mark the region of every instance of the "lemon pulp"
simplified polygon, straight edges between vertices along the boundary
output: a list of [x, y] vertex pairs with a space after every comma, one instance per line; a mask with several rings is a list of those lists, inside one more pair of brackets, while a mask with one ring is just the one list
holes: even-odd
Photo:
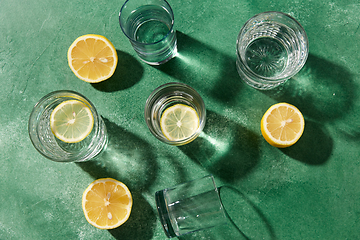
[[111, 77], [115, 71], [117, 65], [118, 59], [117, 53], [115, 48], [111, 42], [105, 37], [100, 35], [91, 34], [87, 34], [79, 37], [72, 43], [68, 50], [68, 62], [69, 66], [75, 75], [80, 79], [87, 82], [92, 83], [97, 83], [105, 80]]
[[270, 107], [266, 112], [263, 117], [261, 121], [261, 130], [262, 134], [267, 142], [273, 146], [281, 148], [288, 147], [296, 143], [299, 139], [303, 133], [305, 124], [304, 119], [301, 112], [294, 106], [290, 104], [286, 103], [279, 103]]
[[133, 202], [131, 193], [125, 184], [112, 178], [102, 178], [91, 183], [83, 193], [82, 202], [82, 206], [85, 217], [90, 224], [100, 229], [112, 229], [121, 225], [127, 221], [131, 212]]
[[167, 139], [171, 141], [180, 141], [186, 139], [190, 137], [198, 130], [200, 122], [199, 121], [199, 116], [194, 108], [183, 104], [176, 104], [166, 109], [163, 113], [160, 120], [160, 125], [162, 132]]
[[76, 100], [68, 100], [59, 104], [52, 112], [50, 118], [50, 124], [51, 130], [56, 137], [62, 141], [68, 143], [74, 143], [79, 142], [86, 138], [91, 132], [94, 124], [94, 121], [92, 113], [89, 107], [84, 103], [80, 101]]

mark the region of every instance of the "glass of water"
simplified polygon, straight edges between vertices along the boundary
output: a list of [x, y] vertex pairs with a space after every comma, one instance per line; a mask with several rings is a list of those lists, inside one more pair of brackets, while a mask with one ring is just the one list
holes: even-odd
[[[145, 105], [145, 118], [148, 128], [155, 137], [168, 144], [178, 146], [186, 144], [197, 138], [205, 126], [206, 115], [206, 111], [204, 102], [200, 95], [194, 89], [187, 85], [182, 83], [172, 82], [163, 85], [155, 89], [148, 98]], [[164, 134], [162, 123], [167, 124], [161, 120], [165, 113], [171, 111], [171, 109], [185, 110], [182, 113], [186, 112], [194, 113], [189, 118], [190, 120], [193, 115], [198, 124], [196, 126], [189, 135], [182, 139], [177, 139], [175, 140], [167, 138]], [[179, 120], [182, 120], [182, 116], [179, 116]]]
[[307, 59], [309, 48], [308, 39], [304, 29], [295, 19], [288, 15], [280, 12], [265, 12], [254, 16], [245, 23], [240, 32], [237, 39], [237, 59], [236, 63], [238, 72], [241, 78], [249, 85], [257, 89], [265, 90], [274, 88], [294, 76], [304, 65]]
[[174, 14], [168, 2], [164, 0], [127, 0], [122, 7], [120, 11], [119, 18], [120, 25], [122, 30], [131, 43], [141, 60], [151, 65], [159, 65], [168, 61], [176, 55], [177, 51], [177, 41], [174, 26]]
[[170, 238], [217, 226], [226, 223], [226, 219], [225, 212], [221, 203], [218, 191], [213, 176], [209, 175], [202, 178], [191, 181], [159, 191], [155, 193], [155, 198], [160, 220], [166, 235]]
[[[107, 145], [107, 134], [105, 125], [101, 117], [97, 112], [93, 104], [84, 96], [78, 93], [71, 91], [55, 91], [43, 97], [39, 101], [34, 107], [30, 115], [28, 129], [30, 138], [35, 148], [44, 156], [51, 160], [58, 162], [80, 162], [92, 159], [98, 155]], [[54, 135], [50, 126], [50, 117], [53, 110], [60, 104], [70, 100], [74, 100], [79, 101], [86, 105], [90, 110], [93, 117], [94, 123], [92, 130], [88, 136], [80, 142], [72, 143], [63, 142]]]

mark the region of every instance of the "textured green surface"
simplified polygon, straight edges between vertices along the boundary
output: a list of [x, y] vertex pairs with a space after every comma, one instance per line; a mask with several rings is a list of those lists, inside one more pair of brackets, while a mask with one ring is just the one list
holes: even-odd
[[[247, 239], [358, 239], [360, 234], [360, 78], [359, 74], [360, 4], [356, 1], [337, 0], [331, 1], [264, 0], [191, 1], [169, 0], [174, 11], [180, 55], [163, 66], [154, 67], [141, 63], [118, 25], [118, 13], [123, 1], [90, 0], [86, 1], [0, 0], [0, 104], [1, 108], [0, 135], [1, 164], [0, 171], [0, 239], [122, 239], [135, 240], [166, 239], [160, 224], [155, 207], [154, 193], [158, 190], [211, 173], [214, 175], [229, 218], [227, 225], [188, 235], [178, 239], [228, 240]], [[269, 10], [282, 11], [295, 17], [305, 28], [310, 42], [310, 55], [307, 63], [302, 71], [280, 89], [262, 92], [250, 88], [239, 79], [235, 66], [235, 41], [241, 26], [254, 14]], [[78, 91], [90, 99], [105, 119], [110, 138], [108, 149], [99, 160], [85, 163], [58, 163], [45, 159], [33, 147], [27, 134], [27, 121], [34, 104], [47, 93], [63, 89]], [[168, 146], [158, 141], [148, 130], [143, 117], [144, 102], [153, 89], [160, 85], [172, 81], [179, 81], [190, 85], [202, 95], [206, 105], [208, 117], [203, 137], [188, 145], [179, 147]], [[122, 227], [109, 231], [96, 229], [87, 223], [81, 210], [81, 196], [88, 184], [98, 177], [113, 177], [125, 183], [131, 190], [134, 200], [133, 211], [128, 221]], [[111, 40], [118, 51], [119, 62], [115, 75], [104, 83], [92, 85], [77, 79], [68, 66], [66, 56], [68, 47], [79, 36], [88, 33], [102, 34]], [[269, 106], [280, 101], [285, 101], [295, 105], [303, 112], [306, 122], [304, 135], [295, 146], [282, 150], [269, 146], [261, 136], [260, 119]]]

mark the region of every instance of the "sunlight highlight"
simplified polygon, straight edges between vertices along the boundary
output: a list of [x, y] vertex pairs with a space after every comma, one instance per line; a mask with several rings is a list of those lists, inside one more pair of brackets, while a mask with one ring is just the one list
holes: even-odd
[[182, 61], [189, 66], [193, 67], [191, 68], [196, 68], [200, 66], [201, 65], [200, 61], [197, 60], [193, 58], [190, 57], [192, 56], [187, 56], [182, 54], [178, 52], [177, 53], [176, 57], [180, 59]]
[[218, 154], [221, 154], [226, 152], [229, 151], [229, 147], [230, 147], [228, 142], [221, 141], [214, 138], [210, 136], [203, 132], [202, 132], [199, 137], [201, 137], [206, 140], [213, 145], [216, 150]]

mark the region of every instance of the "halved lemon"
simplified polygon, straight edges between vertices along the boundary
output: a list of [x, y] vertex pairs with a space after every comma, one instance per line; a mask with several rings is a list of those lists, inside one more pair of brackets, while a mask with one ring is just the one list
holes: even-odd
[[115, 48], [111, 42], [105, 37], [100, 35], [91, 34], [87, 34], [79, 37], [72, 43], [68, 50], [68, 62], [69, 66], [75, 75], [82, 80], [91, 83], [97, 83], [105, 80], [111, 77], [115, 71], [117, 65], [118, 59], [117, 53]]
[[112, 178], [102, 178], [91, 183], [84, 192], [82, 198], [82, 206], [85, 217], [90, 224], [100, 229], [112, 229], [118, 227], [127, 221], [130, 215], [133, 201], [131, 193], [125, 184]]
[[69, 143], [74, 143], [79, 142], [86, 138], [91, 132], [94, 124], [94, 121], [92, 113], [89, 107], [84, 103], [80, 101], [76, 100], [68, 100], [59, 104], [52, 112], [50, 116], [50, 126], [53, 133], [57, 138], [64, 142]]
[[199, 121], [199, 117], [195, 109], [189, 106], [182, 104], [177, 104], [164, 110], [160, 120], [160, 126], [163, 133], [166, 138], [171, 141], [180, 141], [185, 139], [191, 136], [198, 130], [200, 122]]
[[288, 147], [294, 144], [298, 141], [302, 134], [304, 130], [305, 122], [302, 113], [294, 106], [290, 104], [286, 103], [279, 103], [270, 107], [263, 116], [261, 123], [261, 131], [263, 136], [267, 142], [273, 146], [280, 148]]

